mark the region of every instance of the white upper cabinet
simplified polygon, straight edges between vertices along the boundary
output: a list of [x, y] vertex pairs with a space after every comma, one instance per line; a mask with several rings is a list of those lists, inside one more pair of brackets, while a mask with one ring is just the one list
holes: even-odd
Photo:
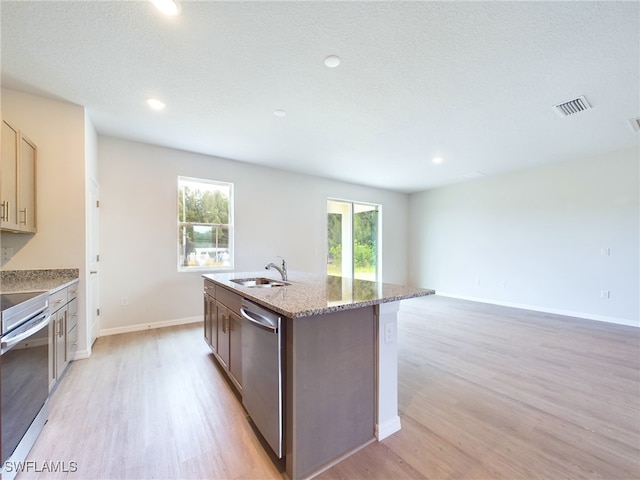
[[19, 130], [7, 122], [3, 120], [2, 125], [2, 153], [0, 169], [0, 228], [4, 231], [23, 233], [36, 233], [36, 166], [37, 146], [31, 141]]

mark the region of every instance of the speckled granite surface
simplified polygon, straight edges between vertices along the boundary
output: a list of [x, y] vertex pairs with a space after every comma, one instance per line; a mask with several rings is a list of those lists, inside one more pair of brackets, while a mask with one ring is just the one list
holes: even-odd
[[238, 272], [215, 274], [204, 274], [203, 277], [210, 280], [287, 317], [294, 318], [328, 313], [434, 294], [434, 290], [412, 288], [399, 285], [359, 280], [352, 280], [340, 277], [315, 275], [299, 272], [289, 272], [288, 280], [291, 284], [286, 286], [266, 288], [246, 287], [233, 283], [231, 279], [263, 277], [281, 280], [277, 273], [262, 270], [257, 272]]
[[79, 269], [44, 269], [40, 270], [12, 270], [0, 271], [0, 293], [47, 291], [51, 292], [64, 287], [79, 278]]

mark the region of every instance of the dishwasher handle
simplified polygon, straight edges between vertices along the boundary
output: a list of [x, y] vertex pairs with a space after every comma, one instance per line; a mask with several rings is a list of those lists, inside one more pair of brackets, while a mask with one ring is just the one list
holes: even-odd
[[243, 306], [239, 309], [242, 316], [254, 325], [258, 327], [276, 334], [278, 333], [278, 327], [267, 317], [256, 312], [250, 311]]

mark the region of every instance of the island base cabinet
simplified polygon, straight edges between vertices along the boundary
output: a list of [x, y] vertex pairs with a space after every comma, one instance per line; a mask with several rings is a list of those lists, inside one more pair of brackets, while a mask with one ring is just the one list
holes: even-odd
[[239, 312], [241, 300], [240, 296], [221, 287], [217, 287], [213, 282], [205, 280], [204, 295], [204, 339], [213, 352], [216, 359], [238, 391], [242, 392], [241, 328], [242, 322]]
[[286, 320], [286, 406], [285, 410], [286, 472], [289, 478], [293, 480], [313, 475], [329, 467], [342, 457], [375, 440], [376, 404], [376, 326], [373, 306], [320, 315]]
[[224, 369], [228, 371], [229, 363], [229, 313], [227, 308], [221, 303], [216, 301], [217, 325], [217, 336], [218, 346], [216, 356]]
[[242, 387], [241, 336], [241, 327], [242, 321], [240, 316], [224, 305], [216, 301], [217, 321], [217, 346], [216, 357], [234, 385], [241, 391]]
[[215, 306], [215, 299], [211, 296], [205, 293], [204, 298], [204, 337], [206, 342], [214, 353], [217, 351], [217, 322]]

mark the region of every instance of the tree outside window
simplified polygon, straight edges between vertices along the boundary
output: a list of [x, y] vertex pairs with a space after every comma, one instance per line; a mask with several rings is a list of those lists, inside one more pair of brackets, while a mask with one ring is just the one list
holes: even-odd
[[233, 269], [233, 184], [178, 176], [178, 270], [183, 271], [202, 269]]
[[327, 203], [327, 241], [327, 274], [337, 276], [376, 281], [380, 276], [379, 228], [380, 220], [380, 206], [355, 202], [329, 199]]

